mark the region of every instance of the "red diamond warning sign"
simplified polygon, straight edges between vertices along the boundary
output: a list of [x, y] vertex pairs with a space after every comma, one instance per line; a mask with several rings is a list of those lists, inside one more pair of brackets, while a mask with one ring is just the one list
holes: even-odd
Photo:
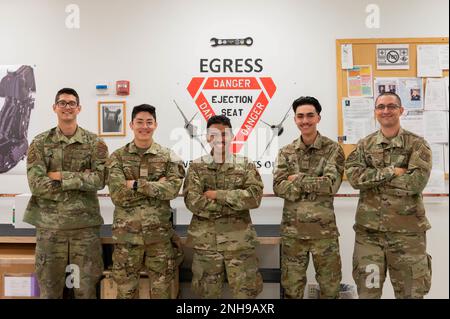
[[[194, 77], [190, 82], [187, 89], [194, 100], [200, 112], [206, 120], [215, 115], [217, 108], [215, 105], [232, 105], [227, 108], [222, 108], [222, 114], [231, 115], [236, 118], [243, 119], [242, 125], [232, 141], [232, 149], [233, 153], [239, 153], [241, 149], [258, 122], [268, 105], [269, 101], [273, 96], [276, 90], [276, 87], [271, 77]], [[209, 94], [212, 92], [219, 93], [215, 95]], [[238, 94], [240, 92], [245, 94]]]

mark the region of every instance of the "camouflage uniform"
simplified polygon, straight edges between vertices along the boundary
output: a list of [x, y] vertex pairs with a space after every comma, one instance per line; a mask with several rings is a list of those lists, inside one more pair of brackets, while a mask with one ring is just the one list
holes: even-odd
[[[422, 192], [427, 183], [431, 169], [431, 149], [424, 139], [408, 131], [400, 129], [398, 135], [390, 140], [384, 137], [380, 130], [359, 141], [357, 147], [349, 156], [346, 163], [346, 173], [352, 186], [361, 191], [356, 216], [356, 223], [354, 227], [356, 234], [353, 262], [353, 276], [358, 288], [359, 298], [380, 298], [385, 277], [388, 268], [396, 298], [422, 298], [430, 290], [431, 272], [431, 258], [426, 252], [426, 231], [431, 227], [426, 217], [422, 197]], [[395, 167], [408, 169], [404, 175], [395, 177], [394, 172]]]
[[[307, 147], [303, 142], [301, 137], [281, 149], [278, 155], [274, 172], [274, 194], [285, 199], [284, 203], [282, 223], [282, 284], [287, 298], [303, 298], [306, 281], [306, 272], [309, 262], [309, 252], [312, 256], [316, 272], [316, 279], [320, 286], [321, 298], [338, 298], [341, 278], [341, 263], [338, 239], [339, 234], [335, 220], [333, 201], [342, 181], [345, 157], [342, 148], [335, 142], [319, 134], [313, 144]], [[287, 176], [299, 174], [295, 180], [289, 181]]]
[[[97, 191], [104, 187], [104, 172], [108, 151], [106, 144], [93, 133], [78, 127], [75, 135], [69, 138], [63, 135], [59, 128], [54, 128], [37, 136], [33, 141], [28, 150], [27, 165], [27, 173], [29, 185], [32, 195], [25, 212], [24, 221], [37, 227], [36, 261], [36, 270], [41, 292], [41, 298], [62, 298], [65, 281], [66, 264], [76, 264], [80, 271], [80, 289], [74, 289], [75, 298], [96, 298], [96, 285], [102, 274], [103, 270], [102, 249], [99, 234], [99, 229], [103, 222], [100, 212]], [[54, 181], [47, 177], [47, 172], [62, 172], [62, 181]]]
[[[182, 258], [181, 247], [172, 226], [170, 200], [177, 198], [185, 173], [182, 162], [169, 150], [154, 142], [146, 151], [140, 153], [133, 141], [114, 152], [107, 163], [108, 173], [108, 185], [112, 200], [115, 205], [114, 218], [112, 229], [115, 246], [113, 256], [113, 278], [118, 286], [118, 293], [117, 298], [138, 298], [139, 274], [145, 263], [150, 280], [151, 298], [171, 298], [170, 289], [176, 269]], [[126, 180], [138, 180], [138, 191], [126, 187]], [[164, 176], [166, 181], [157, 181]]]
[[[187, 245], [194, 248], [194, 252], [192, 268], [193, 273], [192, 286], [194, 291], [203, 298], [220, 298], [224, 279], [224, 271], [226, 271], [228, 282], [234, 298], [255, 298], [263, 289], [262, 277], [258, 269], [258, 262], [255, 251], [257, 243], [257, 236], [251, 221], [249, 209], [257, 208], [260, 204], [263, 192], [263, 184], [260, 176], [254, 164], [249, 162], [247, 158], [230, 155], [223, 164], [216, 164], [210, 154], [196, 160], [190, 165], [184, 185], [184, 193], [186, 206], [194, 214], [188, 229]], [[204, 192], [208, 190], [217, 190], [217, 200], [206, 199]]]

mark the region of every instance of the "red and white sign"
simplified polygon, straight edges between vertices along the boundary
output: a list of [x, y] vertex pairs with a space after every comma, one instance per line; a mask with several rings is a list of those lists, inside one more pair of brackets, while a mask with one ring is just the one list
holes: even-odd
[[[233, 153], [239, 153], [244, 144], [255, 127], [266, 109], [270, 100], [276, 91], [276, 87], [271, 77], [194, 77], [190, 82], [187, 89], [194, 100], [200, 112], [206, 120], [215, 115], [216, 113], [204, 93], [209, 90], [223, 93], [231, 89], [231, 93], [237, 90], [247, 91], [252, 90], [259, 94], [249, 110], [239, 130], [232, 141], [232, 149]], [[246, 114], [242, 114], [242, 119]]]

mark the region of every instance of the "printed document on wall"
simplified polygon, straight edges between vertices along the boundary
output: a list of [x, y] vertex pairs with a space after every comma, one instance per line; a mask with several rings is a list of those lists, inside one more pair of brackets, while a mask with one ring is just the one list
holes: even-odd
[[398, 94], [399, 92], [399, 78], [382, 77], [378, 77], [374, 79], [374, 101], [381, 94], [387, 92], [395, 93]]
[[356, 144], [359, 140], [375, 131], [375, 125], [373, 105], [373, 98], [345, 98], [342, 100], [343, 120], [343, 126], [344, 144]]
[[345, 44], [341, 45], [341, 61], [342, 69], [352, 69], [353, 67], [353, 55], [352, 44]]
[[446, 77], [444, 78], [445, 86], [446, 99], [447, 111], [449, 108], [449, 98], [450, 94], [449, 87], [449, 77]]
[[433, 143], [448, 143], [448, 112], [442, 111], [424, 111], [425, 132], [425, 136], [424, 136], [428, 143], [432, 144]]
[[381, 70], [394, 69], [409, 69], [409, 44], [385, 44], [376, 46], [377, 64], [377, 69]]
[[432, 169], [429, 180], [426, 187], [423, 192], [426, 193], [445, 193], [445, 178], [444, 155], [444, 146], [441, 144], [430, 144], [431, 149], [432, 153]]
[[438, 45], [417, 45], [417, 77], [442, 77], [442, 71], [439, 58], [440, 46]]
[[407, 110], [423, 110], [423, 83], [421, 78], [399, 78], [399, 91], [398, 93], [402, 101], [403, 107]]
[[448, 70], [449, 68], [449, 45], [447, 44], [445, 45], [440, 45], [439, 48], [439, 56], [440, 66], [442, 70]]
[[448, 144], [444, 144], [444, 170], [447, 175], [449, 172], [449, 154], [449, 149]]
[[424, 125], [424, 118], [423, 111], [404, 111], [404, 112], [400, 119], [401, 127], [418, 135], [424, 137], [425, 132]]
[[373, 88], [372, 73], [372, 69], [371, 65], [362, 65], [358, 66], [354, 66], [352, 69], [348, 70], [347, 76], [348, 96], [351, 97], [373, 97]]
[[444, 78], [428, 78], [426, 83], [425, 100], [425, 110], [448, 110], [447, 99], [447, 93], [448, 87]]

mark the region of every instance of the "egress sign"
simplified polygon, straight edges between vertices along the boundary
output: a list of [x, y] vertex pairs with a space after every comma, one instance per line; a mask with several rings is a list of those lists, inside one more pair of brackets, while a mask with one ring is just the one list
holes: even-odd
[[233, 123], [238, 123], [239, 130], [235, 136], [232, 143], [232, 148], [234, 153], [239, 153], [244, 144], [257, 124], [268, 105], [276, 90], [276, 87], [271, 77], [225, 76], [227, 77], [212, 76], [214, 77], [193, 77], [188, 85], [187, 89], [203, 117], [206, 120], [217, 114], [225, 115], [231, 119]]

